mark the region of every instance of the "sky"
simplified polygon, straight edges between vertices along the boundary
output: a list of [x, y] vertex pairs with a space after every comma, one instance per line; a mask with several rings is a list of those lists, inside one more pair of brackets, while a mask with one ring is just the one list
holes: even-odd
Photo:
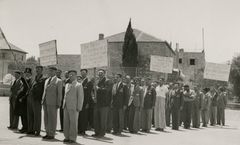
[[172, 43], [175, 50], [175, 44], [179, 42], [179, 47], [185, 49], [185, 51], [200, 51], [203, 49], [202, 40], [202, 27], [204, 29], [206, 60], [210, 62], [222, 63], [232, 59], [232, 57], [240, 52], [240, 0], [0, 0], [0, 25], [8, 41], [28, 52], [28, 56], [39, 56], [39, 43], [57, 39], [58, 54], [80, 54], [80, 44], [98, 39], [98, 34], [103, 33], [107, 36], [125, 31], [127, 27], [130, 17], [132, 21], [132, 27], [141, 30], [158, 38]]

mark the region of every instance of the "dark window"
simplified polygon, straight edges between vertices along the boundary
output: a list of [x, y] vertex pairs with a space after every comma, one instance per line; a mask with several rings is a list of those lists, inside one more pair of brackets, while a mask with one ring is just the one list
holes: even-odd
[[190, 65], [195, 65], [195, 59], [190, 59]]
[[22, 56], [22, 62], [24, 60], [24, 56]]
[[182, 64], [182, 58], [179, 58], [179, 64]]

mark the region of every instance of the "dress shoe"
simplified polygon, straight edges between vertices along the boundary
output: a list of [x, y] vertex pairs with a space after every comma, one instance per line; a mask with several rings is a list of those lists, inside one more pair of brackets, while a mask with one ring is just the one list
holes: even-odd
[[69, 140], [68, 143], [71, 143], [69, 144], [74, 143], [77, 141]]
[[47, 135], [46, 135], [41, 138], [45, 139], [49, 136]]
[[51, 140], [55, 138], [52, 136], [47, 136], [46, 139]]
[[36, 131], [34, 135], [36, 136], [40, 136], [40, 132], [37, 131], [37, 133]]
[[92, 137], [96, 137], [100, 135], [97, 134], [92, 134]]
[[26, 133], [29, 135], [34, 135], [35, 133], [30, 131]]
[[66, 138], [62, 141], [66, 143], [67, 142], [69, 142], [69, 139], [66, 139]]
[[6, 127], [9, 129], [12, 129], [12, 127], [10, 126]]
[[22, 129], [18, 131], [21, 133], [26, 133], [28, 131], [24, 129]]

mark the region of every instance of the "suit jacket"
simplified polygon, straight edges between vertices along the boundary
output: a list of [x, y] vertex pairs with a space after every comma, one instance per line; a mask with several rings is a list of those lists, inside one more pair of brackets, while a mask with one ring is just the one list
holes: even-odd
[[156, 97], [156, 93], [155, 88], [154, 88], [150, 86], [149, 87], [148, 85], [147, 90], [144, 97], [144, 104], [143, 108], [146, 109], [150, 109], [154, 107], [155, 105]]
[[112, 103], [113, 107], [118, 108], [123, 108], [123, 106], [127, 106], [128, 104], [127, 94], [128, 92], [127, 93], [128, 89], [127, 86], [121, 82], [118, 87], [117, 86], [119, 84], [114, 84], [115, 87], [116, 85], [117, 89], [116, 87], [116, 93], [114, 94], [112, 94]]
[[225, 108], [227, 104], [227, 93], [225, 92], [221, 92], [219, 95], [218, 99], [217, 100], [217, 106], [220, 108]]
[[55, 75], [54, 78], [53, 76], [49, 85], [48, 83], [50, 78], [48, 78], [45, 82], [45, 83], [42, 102], [43, 104], [44, 102], [48, 105], [55, 105], [60, 107], [61, 103], [62, 95], [62, 90], [63, 86], [62, 84], [62, 80], [57, 78]]
[[183, 92], [179, 89], [174, 90], [176, 89], [172, 90], [171, 89], [169, 93], [170, 99], [170, 103], [171, 109], [175, 110], [179, 110], [182, 105], [183, 107]]
[[193, 102], [193, 107], [197, 109], [200, 109], [202, 105], [202, 101], [203, 97], [204, 94], [202, 92], [198, 92], [198, 94], [197, 92], [195, 98]]
[[63, 108], [69, 109], [70, 110], [81, 111], [83, 106], [84, 98], [83, 88], [81, 83], [80, 83], [75, 80], [71, 83], [66, 84], [65, 89], [65, 93], [63, 103]]
[[203, 97], [202, 101], [201, 110], [209, 110], [210, 102], [210, 93], [206, 93], [208, 94], [204, 94]]
[[10, 99], [15, 99], [13, 98], [17, 99], [16, 98], [20, 92], [23, 86], [23, 84], [21, 80], [22, 79], [18, 79], [17, 81], [16, 79], [10, 89], [11, 92]]
[[[21, 78], [21, 80], [23, 84], [22, 88], [18, 95], [17, 94], [17, 98], [15, 106], [15, 114], [17, 115], [21, 115], [25, 113], [26, 113], [27, 109], [27, 97], [29, 96], [29, 92], [31, 87], [32, 79], [27, 79]], [[21, 102], [20, 100], [21, 98]]]
[[44, 91], [44, 86], [46, 78], [42, 75], [38, 77], [36, 76], [34, 81], [33, 82], [30, 92], [30, 97], [31, 97], [35, 100], [39, 102], [43, 101], [42, 100], [42, 96]]
[[85, 108], [88, 103], [89, 106], [92, 100], [91, 101], [92, 98], [92, 93], [91, 95], [93, 88], [93, 83], [87, 80], [89, 79], [87, 77], [82, 83], [83, 88], [84, 92], [84, 97], [83, 108]]
[[134, 86], [133, 97], [133, 101], [132, 102], [135, 107], [141, 107], [141, 106], [143, 99], [143, 89], [139, 86]]
[[111, 103], [111, 98], [112, 92], [111, 94], [112, 87], [111, 82], [104, 77], [104, 78], [99, 81], [97, 85], [99, 88], [97, 90], [97, 94], [96, 98], [97, 100], [96, 105], [99, 107], [109, 107]]

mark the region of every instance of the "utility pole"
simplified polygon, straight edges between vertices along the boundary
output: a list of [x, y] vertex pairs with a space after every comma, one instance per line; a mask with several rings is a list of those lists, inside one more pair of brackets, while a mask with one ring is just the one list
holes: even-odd
[[204, 36], [204, 28], [202, 28], [202, 47], [203, 51], [205, 51], [205, 47]]

